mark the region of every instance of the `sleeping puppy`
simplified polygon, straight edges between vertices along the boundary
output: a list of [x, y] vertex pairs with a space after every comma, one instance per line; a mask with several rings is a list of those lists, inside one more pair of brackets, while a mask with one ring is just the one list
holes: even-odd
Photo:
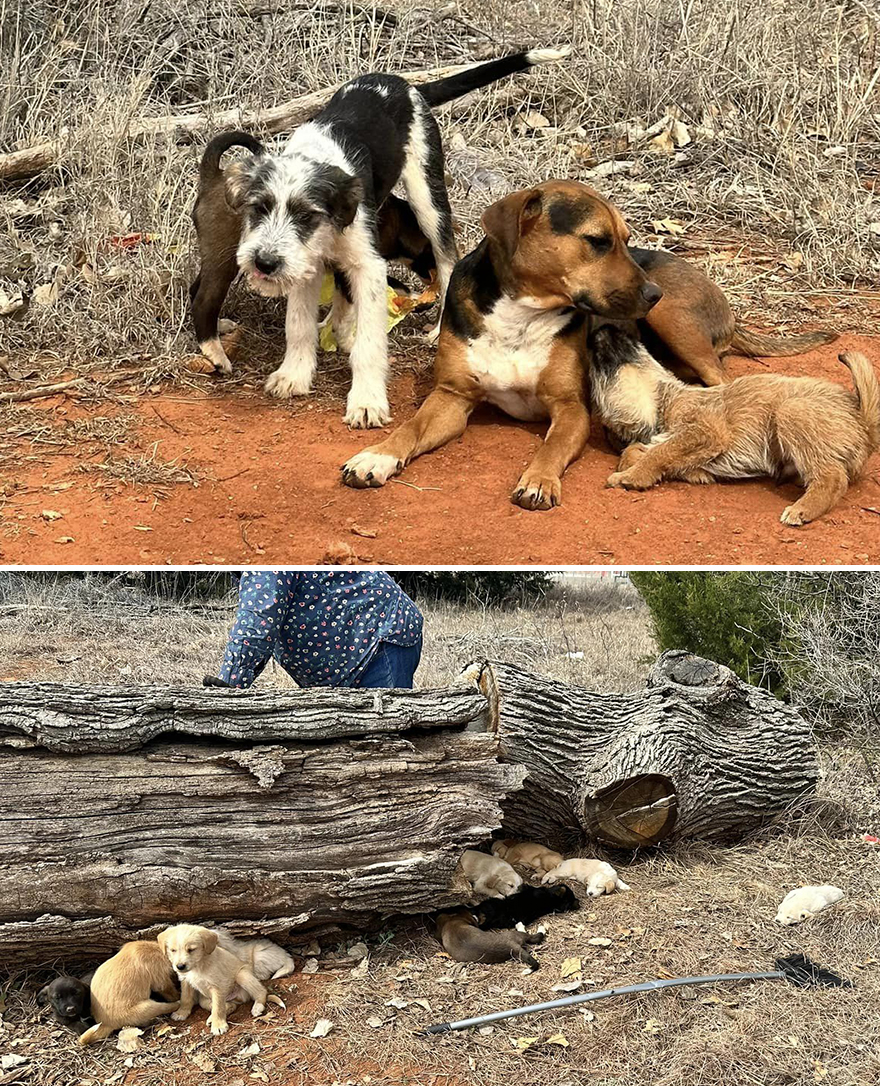
[[857, 351], [840, 354], [839, 360], [850, 369], [855, 393], [831, 382], [813, 378], [762, 374], [744, 376], [718, 387], [702, 388], [685, 385], [662, 366], [633, 335], [616, 326], [605, 325], [591, 334], [591, 380], [594, 404], [606, 427], [626, 446], [616, 470], [607, 480], [607, 486], [643, 490], [669, 478], [695, 483], [766, 476], [797, 479], [806, 489], [800, 499], [783, 510], [779, 520], [792, 527], [807, 524], [831, 510], [861, 474], [870, 455], [880, 447], [880, 383], [870, 361]]
[[268, 938], [239, 939], [222, 927], [214, 929], [218, 937], [218, 945], [233, 954], [242, 962], [250, 968], [258, 980], [277, 979], [292, 974], [295, 968], [295, 961], [288, 952]]
[[476, 919], [468, 909], [463, 908], [439, 914], [436, 921], [439, 938], [444, 948], [454, 961], [465, 962], [496, 963], [514, 959], [529, 965], [533, 971], [539, 969], [539, 963], [525, 947], [542, 943], [546, 936], [542, 933], [531, 934], [514, 930], [494, 931], [484, 931], [477, 926]]
[[780, 904], [775, 920], [784, 925], [795, 925], [811, 918], [830, 905], [842, 900], [845, 891], [832, 885], [814, 885], [797, 888], [789, 892]]
[[211, 1012], [207, 1021], [213, 1035], [227, 1033], [227, 1004], [253, 1000], [252, 1014], [255, 1018], [264, 1013], [268, 992], [254, 974], [253, 970], [233, 953], [220, 945], [217, 931], [199, 926], [182, 924], [165, 929], [157, 938], [158, 944], [179, 977], [181, 985], [180, 1007], [171, 1016], [177, 1022], [188, 1018], [200, 995], [211, 1000]]
[[611, 893], [616, 890], [629, 891], [631, 887], [620, 879], [615, 869], [609, 863], [596, 859], [575, 858], [566, 860], [544, 876], [542, 880], [542, 884], [551, 884], [568, 879], [582, 882], [587, 888], [588, 895], [593, 897]]
[[510, 839], [494, 841], [492, 847], [492, 854], [515, 866], [525, 867], [538, 873], [542, 874], [551, 870], [563, 861], [562, 855], [544, 846], [534, 842], [520, 842]]
[[[176, 1010], [179, 1002], [173, 971], [157, 943], [150, 941], [133, 941], [127, 943], [112, 957], [99, 966], [91, 980], [91, 1013], [96, 1023], [80, 1035], [79, 1043], [84, 1046], [107, 1037], [116, 1030], [128, 1026], [145, 1026], [160, 1016]], [[169, 1002], [160, 1002], [150, 997], [154, 990]]]
[[514, 894], [500, 900], [486, 900], [472, 910], [480, 927], [485, 929], [511, 928], [520, 923], [527, 926], [546, 915], [579, 910], [580, 905], [574, 892], [566, 885], [533, 887], [527, 884]]
[[36, 1001], [39, 1006], [50, 1005], [54, 1014], [56, 1021], [81, 1035], [92, 1025], [89, 986], [81, 980], [67, 975], [56, 978], [38, 992]]
[[496, 898], [502, 898], [515, 892], [522, 884], [522, 878], [511, 865], [499, 858], [474, 850], [465, 850], [459, 862], [459, 867], [472, 886], [475, 894]]

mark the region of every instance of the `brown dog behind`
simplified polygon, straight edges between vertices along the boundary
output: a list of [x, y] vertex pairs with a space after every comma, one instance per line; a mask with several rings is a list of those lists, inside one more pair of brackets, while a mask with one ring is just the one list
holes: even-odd
[[[109, 1036], [116, 1030], [128, 1026], [145, 1026], [158, 1017], [176, 1011], [179, 1005], [179, 997], [172, 968], [158, 943], [154, 941], [134, 941], [124, 944], [116, 954], [98, 967], [91, 980], [91, 1012], [96, 1024], [80, 1035], [79, 1045], [86, 1045]], [[151, 998], [151, 992], [158, 992], [169, 1002], [159, 1002]]]
[[748, 375], [714, 388], [689, 387], [663, 368], [637, 339], [626, 330], [608, 324], [591, 335], [593, 401], [607, 428], [627, 446], [607, 485], [644, 490], [667, 478], [696, 483], [769, 475], [779, 478], [794, 477], [806, 488], [801, 498], [782, 512], [781, 522], [793, 526], [804, 525], [831, 510], [861, 473], [870, 455], [880, 447], [880, 383], [870, 361], [857, 351], [838, 356], [851, 372], [856, 394], [828, 381], [768, 374]]
[[436, 921], [439, 938], [444, 948], [453, 960], [463, 962], [497, 963], [513, 959], [523, 962], [536, 971], [539, 967], [539, 962], [526, 948], [531, 945], [538, 945], [546, 939], [543, 933], [530, 934], [512, 929], [485, 931], [478, 927], [476, 919], [468, 909], [462, 908], [450, 912], [439, 914]]

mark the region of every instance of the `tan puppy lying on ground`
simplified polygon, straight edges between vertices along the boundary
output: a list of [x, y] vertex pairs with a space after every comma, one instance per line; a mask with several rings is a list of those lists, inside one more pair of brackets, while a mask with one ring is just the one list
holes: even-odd
[[534, 970], [539, 969], [539, 963], [525, 947], [542, 943], [545, 938], [544, 932], [532, 934], [511, 929], [486, 931], [479, 929], [475, 918], [468, 909], [463, 908], [439, 914], [436, 920], [439, 938], [444, 948], [453, 960], [463, 962], [499, 963], [513, 958], [528, 965]]
[[218, 937], [218, 945], [233, 954], [241, 961], [250, 968], [258, 980], [277, 979], [289, 975], [295, 971], [295, 960], [281, 947], [267, 938], [238, 939], [222, 927], [214, 929]]
[[256, 1017], [264, 1013], [267, 991], [254, 974], [253, 970], [233, 953], [219, 945], [218, 932], [207, 928], [191, 925], [178, 925], [167, 929], [158, 935], [158, 943], [179, 977], [181, 984], [181, 997], [179, 1009], [171, 1016], [178, 1021], [187, 1019], [201, 995], [211, 1000], [211, 1012], [207, 1021], [213, 1035], [227, 1033], [227, 1002], [237, 1002], [249, 997], [253, 1000], [252, 1015]]
[[856, 394], [825, 380], [764, 374], [745, 376], [718, 387], [702, 388], [686, 385], [661, 366], [631, 334], [609, 324], [593, 332], [591, 380], [594, 404], [609, 431], [627, 446], [607, 486], [644, 490], [667, 478], [696, 483], [761, 476], [794, 477], [806, 488], [801, 498], [782, 512], [780, 521], [793, 527], [805, 524], [831, 510], [861, 473], [870, 455], [880, 447], [880, 383], [869, 360], [856, 351], [838, 356], [851, 372]]
[[504, 860], [510, 865], [524, 867], [539, 873], [549, 872], [564, 861], [562, 855], [544, 846], [534, 842], [518, 842], [512, 839], [495, 841], [492, 845], [492, 854]]
[[[124, 944], [116, 954], [98, 967], [90, 981], [91, 1001], [91, 1014], [97, 1023], [79, 1036], [79, 1043], [84, 1046], [107, 1037], [120, 1027], [145, 1026], [158, 1017], [175, 1011], [180, 1005], [172, 969], [157, 943], [150, 941], [133, 941]], [[150, 998], [152, 990], [168, 998], [169, 1002], [160, 1002]]]
[[510, 895], [520, 888], [523, 880], [510, 864], [497, 857], [473, 850], [466, 850], [462, 855], [459, 864], [460, 869], [471, 883], [475, 894], [496, 898], [502, 898]]
[[609, 863], [595, 859], [576, 858], [565, 860], [541, 879], [544, 885], [568, 880], [579, 881], [586, 885], [588, 896], [599, 896], [617, 891], [630, 891], [630, 886], [621, 880], [616, 871]]

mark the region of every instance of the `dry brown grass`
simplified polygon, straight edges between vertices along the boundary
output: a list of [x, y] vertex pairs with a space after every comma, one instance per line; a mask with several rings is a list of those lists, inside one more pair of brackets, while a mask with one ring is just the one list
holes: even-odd
[[[633, 162], [632, 172], [599, 181], [600, 188], [624, 207], [640, 240], [652, 239], [652, 220], [677, 219], [687, 230], [676, 246], [705, 258], [741, 308], [765, 319], [828, 319], [823, 293], [834, 294], [840, 307], [829, 315], [840, 326], [856, 324], [860, 315], [849, 288], [875, 284], [878, 240], [868, 227], [880, 217], [873, 187], [880, 171], [876, 101], [879, 20], [874, 6], [855, 0], [733, 0], [725, 6], [702, 0], [682, 6], [675, 0], [572, 0], [568, 3], [495, 0], [428, 5], [412, 0], [357, 4], [243, 0], [155, 0], [147, 4], [109, 0], [0, 0], [0, 45], [6, 78], [0, 81], [0, 149], [25, 146], [65, 132], [70, 164], [0, 196], [0, 221], [10, 233], [0, 249], [0, 285], [26, 291], [57, 281], [60, 297], [48, 307], [34, 303], [21, 320], [0, 319], [0, 353], [44, 351], [85, 363], [139, 353], [173, 360], [193, 349], [185, 296], [195, 259], [189, 215], [202, 140], [128, 142], [122, 135], [129, 117], [268, 105], [371, 69], [393, 70], [480, 59], [523, 44], [573, 41], [571, 62], [483, 92], [441, 113], [463, 246], [473, 244], [482, 207], [506, 190], [557, 175], [588, 179], [595, 163], [615, 157]], [[256, 336], [248, 364], [267, 371], [281, 347], [277, 304], [238, 293], [228, 308]], [[694, 139], [678, 156], [655, 154], [645, 139], [629, 144], [624, 130], [631, 121], [646, 127], [670, 112], [682, 117]], [[155, 242], [120, 252], [108, 239], [134, 230], [157, 235]], [[482, 189], [474, 167], [495, 172], [496, 191]], [[541, 112], [550, 124], [540, 130], [523, 126], [529, 111]], [[396, 339], [409, 350], [406, 324]]]

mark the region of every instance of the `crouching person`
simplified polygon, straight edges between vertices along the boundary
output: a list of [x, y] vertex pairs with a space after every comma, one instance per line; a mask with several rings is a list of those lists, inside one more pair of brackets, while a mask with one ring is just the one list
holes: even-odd
[[241, 574], [238, 607], [218, 677], [205, 676], [204, 685], [249, 688], [272, 656], [300, 687], [411, 688], [421, 655], [423, 616], [416, 605], [387, 573], [380, 571], [301, 572], [276, 570]]

